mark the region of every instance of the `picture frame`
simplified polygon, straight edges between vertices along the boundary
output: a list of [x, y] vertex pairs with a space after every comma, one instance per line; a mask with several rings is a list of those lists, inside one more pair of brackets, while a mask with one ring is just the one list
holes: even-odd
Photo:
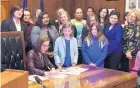
[[140, 8], [140, 0], [125, 0], [125, 12], [127, 12], [131, 10], [131, 9]]
[[109, 15], [112, 10], [116, 10], [116, 8], [108, 8], [108, 11]]
[[138, 0], [138, 7], [140, 10], [140, 0]]
[[108, 1], [120, 1], [118, 0], [105, 0]]

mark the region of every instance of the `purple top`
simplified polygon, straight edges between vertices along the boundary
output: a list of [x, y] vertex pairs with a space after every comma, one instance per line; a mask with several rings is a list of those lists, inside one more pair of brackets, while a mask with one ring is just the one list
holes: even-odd
[[27, 70], [28, 70], [30, 74], [34, 74], [43, 76], [45, 71], [49, 70], [48, 67], [51, 69], [51, 68], [55, 68], [54, 67], [48, 58], [46, 54], [42, 54], [41, 56], [37, 55], [39, 54], [33, 50], [30, 50], [27, 55]]

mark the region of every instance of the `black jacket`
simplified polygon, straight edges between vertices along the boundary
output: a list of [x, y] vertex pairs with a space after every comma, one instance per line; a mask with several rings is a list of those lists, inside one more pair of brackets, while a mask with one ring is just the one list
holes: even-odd
[[[3, 20], [1, 24], [1, 32], [15, 31], [17, 31], [15, 24], [12, 18], [8, 18], [10, 19]], [[23, 31], [24, 33], [25, 28], [22, 22], [21, 23], [21, 31]]]

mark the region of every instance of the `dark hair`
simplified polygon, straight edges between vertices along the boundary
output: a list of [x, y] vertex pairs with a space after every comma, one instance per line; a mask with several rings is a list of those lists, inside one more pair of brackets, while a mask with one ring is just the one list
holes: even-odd
[[124, 15], [124, 20], [125, 18], [129, 13], [130, 12], [126, 12]]
[[45, 36], [40, 36], [36, 43], [35, 47], [34, 48], [35, 52], [40, 52], [41, 46], [44, 42], [49, 41], [49, 38]]
[[40, 8], [35, 8], [32, 13], [32, 17], [31, 17], [34, 23], [37, 21], [36, 13], [38, 9], [39, 10], [40, 9], [42, 11]]
[[29, 11], [29, 12], [31, 11], [27, 8], [24, 8], [24, 11]]
[[118, 20], [120, 16], [120, 12], [116, 10], [112, 10], [109, 15], [109, 17], [112, 15], [116, 15], [118, 18]]
[[23, 9], [22, 8], [22, 6], [20, 5], [14, 4], [16, 5], [12, 6], [12, 8], [10, 10], [10, 17], [13, 17], [14, 16], [14, 12], [17, 10]]
[[106, 9], [107, 13], [107, 15], [106, 15], [104, 20], [105, 20], [106, 23], [108, 19], [108, 16], [109, 12], [107, 8], [101, 8], [99, 9], [97, 14], [99, 23], [101, 22], [100, 19], [100, 12], [104, 9]]
[[23, 10], [23, 14], [21, 18], [21, 21], [25, 21], [23, 20], [25, 15], [24, 16], [24, 11], [29, 11], [31, 15], [31, 13], [30, 10], [28, 8], [24, 8]]
[[76, 13], [77, 9], [81, 9], [82, 11], [82, 13], [84, 13], [82, 8], [78, 7], [76, 8], [74, 13]]
[[[43, 27], [43, 23], [42, 20], [44, 15], [49, 13], [45, 12], [41, 12], [38, 17], [36, 22], [36, 26], [39, 26], [41, 29]], [[50, 25], [49, 23], [48, 26]]]
[[88, 7], [87, 10], [88, 12], [88, 9], [92, 9], [93, 12], [95, 12], [94, 8], [92, 7]]

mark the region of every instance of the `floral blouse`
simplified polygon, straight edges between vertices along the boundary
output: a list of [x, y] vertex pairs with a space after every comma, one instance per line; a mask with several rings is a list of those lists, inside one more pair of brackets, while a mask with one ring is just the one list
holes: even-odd
[[131, 24], [133, 25], [125, 26], [124, 29], [124, 35], [123, 39], [124, 53], [129, 52], [131, 52], [133, 58], [135, 58], [137, 53], [140, 49], [140, 25], [139, 25]]

